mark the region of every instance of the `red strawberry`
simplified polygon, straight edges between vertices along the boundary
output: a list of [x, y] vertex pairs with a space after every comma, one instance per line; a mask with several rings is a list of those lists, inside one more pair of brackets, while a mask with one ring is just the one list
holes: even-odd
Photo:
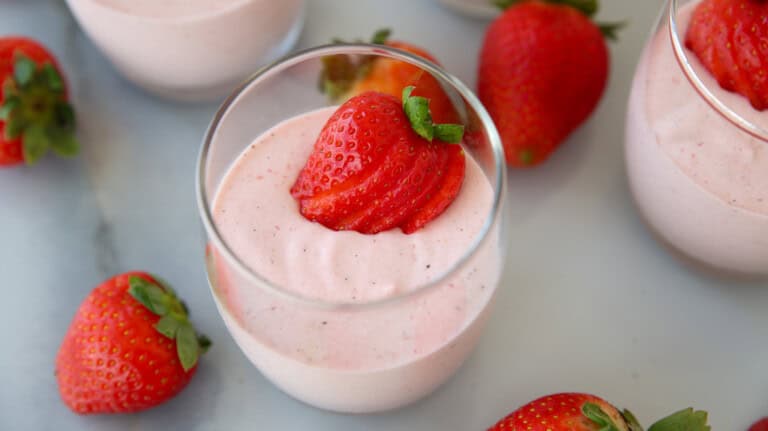
[[[643, 429], [632, 413], [627, 410], [620, 412], [611, 404], [596, 396], [582, 393], [562, 393], [542, 397], [523, 406], [500, 421], [487, 431], [642, 431]], [[710, 431], [710, 427], [706, 425], [707, 417], [706, 412], [687, 409], [673, 414], [651, 426], [648, 431]]]
[[299, 201], [301, 214], [311, 221], [316, 221], [334, 230], [354, 230], [370, 235], [399, 226], [406, 233], [412, 233], [441, 214], [456, 197], [463, 181], [465, 165], [464, 153], [460, 145], [450, 145], [445, 142], [458, 143], [462, 140], [463, 126], [449, 124], [433, 124], [429, 111], [429, 100], [411, 95], [413, 87], [407, 87], [403, 93], [402, 102], [392, 95], [376, 92], [367, 92], [350, 99], [338, 108], [323, 127], [312, 152], [291, 190], [292, 195]]
[[78, 151], [78, 144], [74, 136], [75, 124], [75, 116], [73, 108], [68, 104], [66, 86], [54, 57], [48, 50], [38, 43], [30, 39], [22, 37], [0, 37], [0, 83], [2, 90], [0, 97], [0, 166], [18, 164], [24, 162], [30, 165], [35, 163], [51, 149], [60, 156], [67, 157], [75, 155]]
[[749, 429], [748, 431], [768, 431], [768, 417], [766, 417], [753, 424]]
[[56, 374], [62, 399], [69, 408], [79, 414], [135, 412], [155, 406], [173, 397], [187, 385], [195, 372], [198, 357], [211, 343], [206, 337], [197, 335], [189, 321], [186, 307], [165, 284], [145, 273], [133, 272], [115, 276], [95, 288], [80, 306], [66, 334], [56, 358]]
[[[324, 67], [321, 77], [321, 88], [334, 102], [340, 102], [369, 91], [374, 91], [392, 95], [399, 98], [404, 87], [415, 86], [413, 95], [430, 99], [430, 107], [433, 119], [439, 123], [456, 123], [460, 119], [448, 96], [434, 77], [417, 66], [401, 61], [384, 57], [370, 57], [356, 58], [346, 55], [328, 56], [323, 59]], [[371, 42], [403, 50], [439, 65], [436, 58], [430, 53], [422, 48], [407, 42], [388, 40], [390, 33], [388, 29], [377, 31]]]
[[[487, 30], [481, 52], [478, 77], [478, 95], [496, 124], [503, 142], [508, 164], [515, 167], [533, 166], [542, 162], [579, 126], [587, 119], [596, 107], [604, 91], [608, 75], [608, 52], [601, 28], [589, 18], [597, 10], [596, 0], [513, 1], [513, 5], [491, 24]], [[605, 25], [602, 30], [609, 35], [617, 25]]]
[[754, 108], [761, 111], [768, 108], [768, 76], [765, 71], [768, 66], [768, 47], [764, 44], [768, 37], [768, 23], [765, 18], [768, 14], [768, 2], [756, 0], [704, 0], [695, 7], [686, 35], [686, 47], [694, 52], [707, 69], [724, 89], [738, 93], [748, 98]]

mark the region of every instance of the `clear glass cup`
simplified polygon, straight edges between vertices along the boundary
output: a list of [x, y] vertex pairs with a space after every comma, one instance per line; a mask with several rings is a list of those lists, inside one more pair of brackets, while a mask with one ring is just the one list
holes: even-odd
[[[365, 44], [322, 46], [294, 54], [258, 72], [234, 91], [217, 112], [205, 137], [198, 164], [197, 196], [207, 241], [207, 268], [211, 291], [224, 322], [241, 349], [268, 379], [291, 396], [316, 407], [340, 412], [363, 413], [394, 409], [426, 396], [453, 375], [473, 349], [484, 326], [501, 274], [506, 243], [502, 240], [506, 172], [500, 139], [488, 114], [466, 86], [434, 64], [400, 50]], [[286, 119], [330, 105], [316, 87], [323, 57], [337, 54], [360, 55], [392, 58], [413, 64], [438, 79], [466, 127], [465, 151], [479, 166], [493, 196], [481, 229], [446, 272], [432, 276], [425, 285], [407, 286], [395, 295], [367, 302], [328, 302], [297, 293], [288, 286], [269, 283], [270, 275], [255, 272], [222, 237], [211, 207], [218, 189], [233, 162], [260, 135]]]
[[659, 239], [687, 260], [720, 274], [758, 276], [768, 275], [768, 145], [768, 123], [764, 114], [752, 108], [746, 97], [723, 90], [685, 43], [685, 36], [692, 12], [699, 1], [669, 0], [664, 6], [659, 20], [644, 50], [636, 72], [629, 102], [626, 132], [626, 160], [630, 186], [641, 215]]
[[167, 0], [67, 0], [70, 9], [87, 35], [123, 76], [145, 90], [161, 97], [179, 101], [220, 101], [239, 83], [256, 69], [286, 54], [296, 43], [303, 27], [305, 0], [274, 0], [177, 1], [164, 4]]

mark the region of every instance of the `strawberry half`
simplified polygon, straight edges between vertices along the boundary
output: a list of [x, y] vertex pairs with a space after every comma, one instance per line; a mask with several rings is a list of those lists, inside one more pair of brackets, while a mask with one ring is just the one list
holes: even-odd
[[75, 136], [75, 113], [68, 101], [66, 85], [54, 57], [45, 47], [33, 40], [22, 37], [1, 37], [0, 42], [0, 83], [2, 90], [0, 97], [0, 165], [13, 165], [25, 162], [29, 165], [34, 164], [50, 150], [63, 157], [70, 157], [77, 154], [79, 146]]
[[172, 289], [158, 279], [140, 271], [115, 276], [95, 288], [81, 304], [65, 336], [56, 358], [56, 374], [62, 399], [69, 408], [79, 414], [135, 412], [155, 406], [173, 397], [187, 385], [195, 373], [199, 355], [206, 351], [211, 342], [205, 337], [197, 334], [189, 321], [187, 308], [176, 296]]
[[333, 230], [354, 230], [367, 235], [399, 227], [406, 233], [412, 233], [441, 214], [457, 196], [463, 182], [465, 170], [465, 157], [461, 146], [448, 144], [462, 142], [463, 126], [454, 124], [435, 124], [430, 114], [428, 99], [412, 95], [414, 87], [408, 87], [403, 91], [402, 102], [393, 96], [378, 92], [367, 92], [353, 97], [339, 107], [327, 121], [315, 143], [313, 150], [291, 190], [291, 194], [299, 203], [301, 214], [310, 221], [316, 221]]
[[757, 0], [703, 0], [696, 6], [686, 33], [685, 44], [699, 59], [723, 89], [741, 94], [748, 99], [755, 109], [761, 111], [768, 107], [768, 47], [765, 42], [768, 38], [768, 2]]
[[[354, 96], [370, 91], [374, 91], [401, 97], [402, 89], [411, 86], [415, 87], [413, 95], [424, 97], [430, 100], [431, 115], [437, 123], [455, 123], [459, 121], [459, 117], [447, 94], [434, 77], [417, 66], [409, 63], [385, 57], [367, 56], [336, 55], [323, 58], [323, 69], [320, 79], [320, 89], [327, 94], [333, 102], [340, 103]], [[425, 49], [407, 42], [388, 40], [391, 33], [389, 29], [381, 29], [374, 34], [371, 43], [400, 49], [439, 65], [437, 59]]]
[[[560, 393], [539, 398], [521, 407], [491, 427], [488, 431], [644, 431], [632, 413], [627, 410], [621, 412], [608, 402], [596, 396], [582, 393]], [[710, 431], [710, 427], [706, 424], [707, 420], [706, 412], [687, 409], [673, 414], [651, 426], [648, 431]]]

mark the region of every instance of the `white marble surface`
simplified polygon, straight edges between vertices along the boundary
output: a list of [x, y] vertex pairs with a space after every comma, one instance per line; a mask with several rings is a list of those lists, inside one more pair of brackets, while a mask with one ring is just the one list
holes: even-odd
[[[193, 196], [193, 170], [199, 142], [215, 106], [176, 105], [149, 97], [121, 79], [78, 29], [59, 0], [0, 0], [0, 34], [19, 33], [39, 38], [59, 55], [70, 78], [85, 150], [75, 162], [49, 158], [34, 169], [0, 169], [0, 264], [4, 305], [0, 318], [0, 430], [233, 430], [237, 429], [336, 430], [482, 430], [523, 402], [543, 393], [566, 390], [591, 391], [632, 409], [644, 423], [688, 404], [710, 410], [714, 430], [741, 430], [761, 414], [768, 414], [768, 283], [727, 281], [698, 273], [671, 257], [649, 234], [635, 213], [625, 180], [622, 143], [625, 105], [634, 66], [661, 0], [614, 0], [605, 2], [602, 17], [629, 17], [631, 24], [612, 48], [613, 76], [607, 95], [593, 119], [547, 164], [538, 169], [510, 174], [510, 254], [497, 308], [480, 348], [453, 380], [430, 398], [400, 411], [374, 416], [344, 416], [319, 411], [294, 401], [274, 388], [249, 364], [226, 333], [206, 286], [202, 260], [202, 239]], [[197, 325], [214, 339], [214, 347], [203, 360], [198, 376], [178, 398], [154, 410], [128, 416], [80, 417], [69, 412], [58, 399], [53, 371], [54, 354], [76, 306], [93, 286], [111, 274], [131, 269], [145, 269], [164, 275], [186, 297]], [[475, 60], [485, 23], [458, 16], [437, 6], [436, 0], [359, 1], [353, 0], [310, 0], [309, 20], [299, 46], [307, 47], [337, 36], [348, 38], [366, 35], [379, 26], [393, 26], [397, 36], [429, 47], [450, 71], [474, 85]]]

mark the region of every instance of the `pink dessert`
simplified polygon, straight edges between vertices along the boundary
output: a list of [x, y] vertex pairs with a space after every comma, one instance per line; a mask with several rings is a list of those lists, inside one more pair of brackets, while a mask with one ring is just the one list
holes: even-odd
[[266, 63], [286, 53], [296, 43], [303, 24], [304, 0], [67, 0], [70, 8], [85, 32], [125, 77], [147, 90], [165, 97], [181, 100], [211, 100], [224, 96], [238, 83]]
[[[668, 25], [665, 21], [646, 46], [636, 73], [629, 104], [626, 137], [626, 157], [631, 188], [642, 215], [657, 234], [674, 248], [705, 265], [730, 272], [757, 275], [768, 275], [768, 144], [743, 132], [708, 104], [688, 80], [677, 60], [670, 38]], [[689, 50], [687, 55], [696, 74], [717, 98], [745, 119], [762, 128], [768, 128], [768, 118], [765, 113], [754, 110], [743, 96], [723, 90]], [[698, 2], [693, 2], [681, 7], [678, 16], [678, 26], [683, 35], [688, 26], [692, 12]]]
[[[220, 235], [239, 259], [263, 280], [255, 281], [221, 254], [213, 251], [209, 265], [218, 306], [231, 333], [246, 354], [269, 379], [294, 397], [321, 408], [358, 413], [392, 409], [411, 402], [431, 392], [454, 373], [477, 343], [502, 267], [497, 225], [478, 246], [492, 212], [494, 193], [487, 176], [468, 154], [465, 180], [459, 196], [441, 216], [410, 236], [397, 229], [367, 236], [353, 231], [336, 232], [302, 217], [289, 191], [310, 152], [322, 126], [336, 108], [331, 107], [303, 114], [280, 123], [258, 138], [239, 156], [221, 182], [213, 202], [213, 218]], [[277, 294], [268, 285], [277, 286], [309, 301], [303, 301]], [[318, 304], [347, 303], [338, 307]], [[477, 246], [476, 252], [460, 263]]]

